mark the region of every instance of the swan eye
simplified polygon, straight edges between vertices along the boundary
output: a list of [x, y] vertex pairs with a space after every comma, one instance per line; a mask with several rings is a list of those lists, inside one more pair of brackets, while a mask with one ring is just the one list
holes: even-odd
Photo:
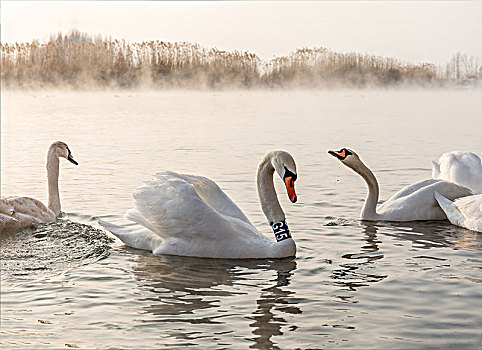
[[353, 155], [353, 153], [348, 150], [349, 149], [343, 148], [343, 150], [345, 153], [345, 157], [350, 156], [348, 155]]
[[297, 180], [297, 174], [296, 174], [291, 171], [285, 166], [284, 167], [285, 171], [284, 174], [283, 179], [290, 178], [291, 178], [292, 183]]

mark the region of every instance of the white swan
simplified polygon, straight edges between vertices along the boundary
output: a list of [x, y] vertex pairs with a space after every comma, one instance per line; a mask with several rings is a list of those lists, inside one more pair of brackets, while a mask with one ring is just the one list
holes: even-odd
[[100, 220], [100, 224], [115, 235], [123, 242], [132, 247], [151, 251], [155, 254], [161, 254], [217, 258], [278, 258], [295, 256], [296, 246], [286, 223], [285, 215], [279, 203], [273, 182], [274, 170], [283, 180], [291, 202], [295, 203], [297, 199], [294, 187], [294, 183], [297, 177], [295, 162], [289, 153], [282, 151], [275, 151], [267, 154], [260, 163], [257, 174], [257, 186], [262, 209], [274, 231], [276, 240], [271, 239], [258, 231], [231, 199], [210, 178], [166, 172], [156, 174], [154, 179], [148, 181], [134, 192], [135, 208], [128, 211], [124, 217], [138, 224], [133, 226], [119, 226]]
[[460, 226], [475, 231], [482, 232], [482, 194], [456, 199], [454, 202], [435, 191], [435, 197], [442, 209], [443, 209], [449, 220], [453, 225]]
[[48, 150], [47, 161], [48, 191], [48, 207], [36, 199], [28, 197], [2, 197], [0, 205], [0, 229], [11, 231], [19, 230], [40, 223], [46, 223], [55, 221], [61, 210], [58, 182], [59, 172], [59, 157], [65, 158], [75, 165], [79, 165], [73, 158], [71, 152], [65, 143], [59, 141], [53, 143]]
[[439, 179], [455, 183], [468, 188], [475, 194], [482, 194], [482, 167], [481, 158], [471, 152], [454, 151], [452, 152], [444, 153], [437, 162], [432, 161], [432, 177], [435, 179]]
[[406, 221], [429, 220], [446, 220], [447, 218], [445, 214], [439, 206], [434, 197], [434, 192], [438, 191], [448, 198], [453, 199], [470, 195], [471, 193], [468, 189], [449, 182], [431, 179], [422, 181], [406, 187], [398, 192], [385, 202], [377, 207], [379, 195], [379, 188], [378, 183], [374, 175], [360, 159], [355, 152], [346, 148], [344, 148], [339, 151], [329, 151], [329, 153], [339, 159], [343, 164], [357, 172], [366, 182], [368, 186], [368, 196], [361, 212], [361, 220], [374, 221]]

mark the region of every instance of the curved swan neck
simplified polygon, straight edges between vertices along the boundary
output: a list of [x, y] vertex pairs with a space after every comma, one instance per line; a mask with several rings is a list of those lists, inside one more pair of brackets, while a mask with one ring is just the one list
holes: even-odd
[[61, 209], [58, 181], [59, 173], [59, 159], [56, 153], [52, 149], [48, 151], [47, 160], [47, 166], [48, 188], [48, 206], [55, 214], [57, 217], [60, 213]]
[[262, 209], [270, 224], [280, 222], [285, 220], [285, 215], [280, 205], [274, 185], [273, 180], [273, 175], [275, 170], [271, 162], [272, 154], [268, 154], [262, 161], [259, 166], [257, 174], [257, 185], [259, 198], [261, 203]]
[[355, 168], [352, 168], [366, 181], [368, 188], [368, 194], [364, 205], [361, 212], [361, 219], [374, 219], [377, 215], [376, 211], [376, 207], [378, 202], [379, 196], [379, 186], [376, 178], [372, 171], [363, 163], [360, 161], [359, 165]]

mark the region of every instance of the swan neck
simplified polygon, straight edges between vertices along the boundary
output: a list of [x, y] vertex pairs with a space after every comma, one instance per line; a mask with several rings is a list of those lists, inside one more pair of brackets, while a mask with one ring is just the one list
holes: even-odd
[[273, 175], [275, 170], [271, 162], [271, 156], [267, 155], [259, 165], [257, 176], [257, 185], [259, 198], [261, 203], [262, 209], [270, 225], [276, 223], [285, 221], [285, 214], [281, 208], [273, 182]]
[[376, 207], [378, 202], [379, 196], [379, 187], [378, 182], [375, 176], [371, 170], [364, 164], [360, 160], [360, 166], [355, 171], [360, 174], [367, 184], [368, 190], [368, 194], [364, 205], [362, 209], [361, 215], [361, 219], [374, 219], [377, 215], [376, 211]]
[[48, 188], [48, 206], [55, 214], [57, 217], [60, 213], [61, 209], [58, 181], [59, 175], [59, 159], [52, 149], [50, 150], [47, 157], [47, 166]]

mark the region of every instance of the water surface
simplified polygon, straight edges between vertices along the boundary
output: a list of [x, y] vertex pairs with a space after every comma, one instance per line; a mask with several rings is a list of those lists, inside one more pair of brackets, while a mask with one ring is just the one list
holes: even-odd
[[[57, 139], [67, 142], [79, 166], [62, 161], [60, 183], [63, 217], [58, 223], [1, 237], [2, 267], [0, 344], [6, 348], [182, 348], [223, 348], [285, 349], [289, 348], [474, 349], [481, 348], [482, 235], [443, 222], [399, 223], [368, 223], [357, 220], [367, 191], [362, 179], [326, 153], [328, 149], [353, 148], [375, 173], [380, 183], [382, 201], [404, 186], [431, 176], [430, 162], [449, 150], [480, 151], [480, 91], [410, 91], [126, 92], [29, 92], [2, 92], [2, 195], [29, 195], [46, 202], [45, 158], [48, 145]], [[97, 218], [120, 222], [125, 211], [133, 206], [132, 191], [157, 171], [170, 170], [208, 176], [220, 185], [264, 234], [273, 235], [257, 200], [255, 177], [257, 165], [266, 152], [276, 149], [288, 150], [298, 164], [297, 203], [291, 205], [280, 180], [275, 183], [299, 251], [295, 259], [269, 260], [225, 260], [159, 256], [126, 247], [98, 229]]]

